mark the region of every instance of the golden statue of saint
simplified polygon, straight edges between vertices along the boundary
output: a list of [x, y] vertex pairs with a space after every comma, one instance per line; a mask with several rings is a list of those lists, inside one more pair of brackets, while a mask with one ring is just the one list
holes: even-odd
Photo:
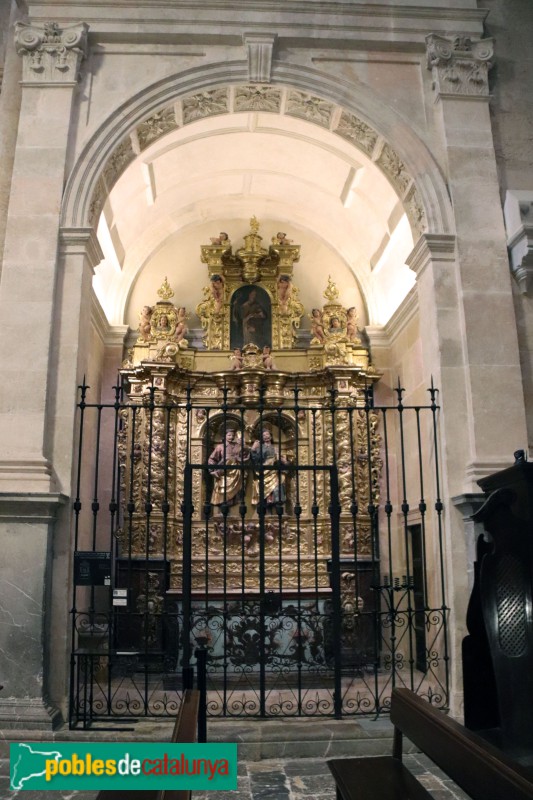
[[[243, 445], [233, 429], [228, 429], [225, 434], [224, 441], [216, 445], [208, 460], [208, 465], [214, 469], [209, 470], [214, 477], [214, 485], [211, 497], [211, 505], [219, 506], [223, 504], [234, 505], [240, 501], [244, 487], [243, 473], [240, 465], [249, 459], [249, 449]], [[227, 467], [235, 465], [235, 469], [217, 469], [217, 467]]]

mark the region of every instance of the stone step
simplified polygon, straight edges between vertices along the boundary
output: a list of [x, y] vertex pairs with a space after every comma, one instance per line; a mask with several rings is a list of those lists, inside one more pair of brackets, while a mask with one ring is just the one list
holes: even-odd
[[[239, 760], [256, 761], [264, 759], [293, 758], [325, 758], [349, 755], [383, 755], [391, 753], [393, 729], [387, 716], [378, 719], [366, 718], [335, 720], [327, 718], [297, 719], [287, 718], [272, 720], [240, 719], [216, 719], [208, 721], [208, 742], [237, 742], [239, 746]], [[143, 720], [135, 724], [99, 724], [88, 730], [70, 730], [65, 726], [54, 731], [30, 730], [3, 730], [0, 745], [0, 759], [9, 757], [9, 742], [32, 741], [169, 741], [173, 726], [171, 721]]]

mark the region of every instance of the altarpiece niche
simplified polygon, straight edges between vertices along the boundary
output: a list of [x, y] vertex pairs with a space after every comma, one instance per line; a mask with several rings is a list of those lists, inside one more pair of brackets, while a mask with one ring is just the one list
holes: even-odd
[[[355, 309], [342, 306], [337, 287], [329, 278], [321, 308], [303, 309], [296, 282], [300, 248], [279, 231], [265, 248], [255, 217], [241, 247], [235, 249], [225, 232], [201, 247], [201, 259], [207, 268], [206, 284], [196, 310], [203, 332], [203, 347], [192, 348], [187, 337], [190, 311], [172, 302], [173, 291], [167, 278], [159, 291], [159, 301], [140, 310], [139, 335], [122, 368], [129, 403], [121, 413], [119, 453], [123, 524], [118, 532], [120, 560], [150, 563], [152, 603], [174, 611], [186, 633], [178, 635], [186, 651], [197, 640], [208, 644], [213, 670], [219, 662], [255, 670], [259, 664], [295, 659], [308, 665], [326, 665], [335, 640], [332, 618], [332, 558], [342, 565], [337, 589], [348, 661], [361, 662], [373, 645], [372, 614], [365, 623], [362, 611], [371, 601], [371, 582], [379, 572], [379, 547], [372, 514], [378, 503], [381, 465], [377, 419], [369, 401], [372, 385], [379, 377], [361, 340]], [[178, 633], [166, 632], [160, 623], [150, 634], [153, 645], [174, 659]], [[311, 337], [297, 337], [304, 315], [310, 321]]]

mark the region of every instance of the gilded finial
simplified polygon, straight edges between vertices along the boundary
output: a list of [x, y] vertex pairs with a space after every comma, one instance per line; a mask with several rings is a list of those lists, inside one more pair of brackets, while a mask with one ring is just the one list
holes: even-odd
[[331, 276], [328, 276], [328, 284], [323, 296], [331, 302], [333, 303], [337, 301], [339, 296], [339, 291], [335, 283], [332, 281]]
[[250, 230], [252, 233], [257, 234], [259, 230], [259, 223], [255, 215], [251, 218], [250, 223]]
[[164, 281], [160, 288], [157, 292], [158, 296], [163, 300], [168, 300], [174, 296], [174, 293], [169, 284], [166, 275]]

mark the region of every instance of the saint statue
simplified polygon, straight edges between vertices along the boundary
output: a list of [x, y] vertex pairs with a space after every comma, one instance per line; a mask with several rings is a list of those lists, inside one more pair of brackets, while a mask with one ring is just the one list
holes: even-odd
[[[241, 464], [249, 460], [249, 450], [242, 443], [233, 429], [228, 429], [225, 434], [224, 441], [216, 445], [208, 460], [208, 465], [212, 468], [210, 471], [214, 478], [214, 485], [211, 497], [211, 503], [215, 506], [220, 506], [225, 503], [231, 506], [237, 504], [241, 498], [244, 487], [244, 478]], [[235, 465], [235, 469], [221, 469], [216, 467], [227, 467]]]
[[286, 472], [278, 469], [279, 465], [288, 466], [289, 462], [284, 456], [280, 454], [278, 448], [273, 444], [271, 431], [265, 428], [262, 433], [262, 441], [257, 440], [253, 443], [250, 453], [252, 463], [255, 467], [259, 466], [272, 468], [254, 472], [254, 478], [252, 504], [258, 506], [260, 498], [260, 486], [261, 474], [263, 481], [263, 495], [267, 510], [272, 513], [277, 502], [285, 503], [286, 499], [285, 483], [286, 479]]

